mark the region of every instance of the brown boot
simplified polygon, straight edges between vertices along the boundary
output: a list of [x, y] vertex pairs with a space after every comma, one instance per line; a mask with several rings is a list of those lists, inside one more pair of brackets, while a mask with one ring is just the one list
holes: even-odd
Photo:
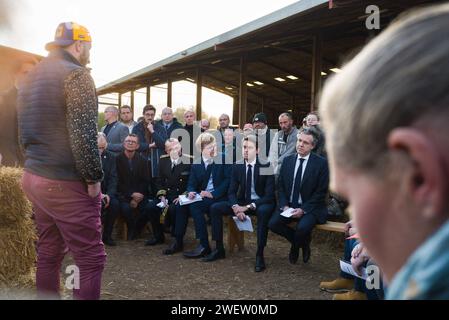
[[354, 285], [354, 280], [352, 279], [338, 278], [330, 282], [321, 282], [320, 285], [320, 289], [327, 292], [334, 293], [342, 293], [347, 292], [353, 289]]
[[346, 293], [334, 294], [333, 299], [334, 300], [341, 300], [339, 301], [346, 300], [367, 300], [367, 297], [365, 293], [353, 290], [350, 291]]

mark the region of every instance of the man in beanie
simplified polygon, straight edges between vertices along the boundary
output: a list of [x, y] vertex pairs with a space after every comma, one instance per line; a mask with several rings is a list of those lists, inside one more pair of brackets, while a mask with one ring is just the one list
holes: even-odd
[[76, 264], [74, 275], [74, 299], [100, 299], [101, 277], [106, 257], [104, 246], [101, 240], [101, 183], [103, 176], [101, 161], [97, 147], [97, 128], [98, 106], [95, 85], [86, 66], [89, 62], [92, 41], [88, 29], [71, 21], [58, 26], [54, 41], [46, 45], [49, 55], [31, 71], [18, 92], [18, 114], [20, 139], [25, 151], [25, 172], [22, 182], [22, 186], [27, 196], [33, 204], [39, 239], [37, 245], [37, 267], [36, 282], [39, 298], [50, 298], [59, 297], [60, 277], [61, 264], [66, 253], [71, 250]]
[[257, 113], [253, 118], [252, 125], [253, 123], [253, 129], [258, 139], [258, 143], [260, 151], [261, 152], [259, 156], [263, 159], [268, 159], [270, 149], [272, 136], [270, 135], [270, 131], [267, 125], [267, 117], [265, 113]]

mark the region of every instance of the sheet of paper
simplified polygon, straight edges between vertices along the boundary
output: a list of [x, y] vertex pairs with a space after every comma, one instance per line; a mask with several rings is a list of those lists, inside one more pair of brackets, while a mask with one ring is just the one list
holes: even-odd
[[252, 219], [248, 216], [246, 216], [246, 220], [242, 221], [240, 221], [235, 215], [233, 218], [234, 222], [235, 221], [237, 228], [241, 231], [245, 231], [252, 232], [254, 231], [253, 228], [251, 220]]
[[367, 276], [366, 269], [364, 268], [362, 268], [362, 273], [361, 277], [360, 275], [356, 273], [351, 264], [351, 263], [341, 260], [340, 261], [340, 267], [342, 271], [346, 273], [362, 279], [365, 280], [366, 280]]
[[162, 208], [162, 209], [166, 207], [166, 204], [165, 203], [161, 201], [161, 203], [160, 201], [157, 205], [157, 207]]
[[179, 202], [181, 206], [190, 204], [198, 201], [202, 201], [202, 199], [200, 195], [198, 194], [196, 194], [195, 198], [191, 200], [191, 199], [187, 198], [189, 197], [185, 195], [180, 195], [179, 198]]
[[281, 213], [282, 216], [289, 218], [292, 216], [293, 212], [296, 209], [292, 208], [290, 208], [286, 210]]

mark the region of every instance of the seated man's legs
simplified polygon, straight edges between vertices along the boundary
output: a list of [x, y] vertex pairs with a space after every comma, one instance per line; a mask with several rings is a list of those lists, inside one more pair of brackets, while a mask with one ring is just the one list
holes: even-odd
[[[341, 270], [338, 278], [332, 281], [322, 282], [320, 284], [320, 289], [331, 293], [335, 293], [346, 292], [354, 288], [354, 276], [344, 272]], [[356, 242], [354, 238], [345, 240], [343, 261], [351, 261], [351, 254]]]
[[153, 235], [153, 239], [147, 240], [145, 244], [148, 245], [154, 245], [163, 243], [165, 238], [163, 231], [163, 226], [160, 222], [160, 218], [162, 213], [163, 213], [164, 209], [157, 207], [157, 201], [149, 201], [146, 206], [145, 211], [146, 219], [149, 220], [152, 226]]
[[257, 216], [257, 251], [256, 256], [263, 256], [263, 252], [265, 247], [267, 243], [268, 231], [268, 225], [273, 212], [275, 208], [275, 206], [271, 204], [265, 204], [258, 206], [255, 212]]
[[206, 198], [202, 200], [204, 201], [195, 202], [189, 205], [190, 213], [194, 221], [196, 234], [197, 238], [199, 238], [201, 246], [206, 249], [210, 250], [207, 227], [206, 214], [209, 212], [210, 206], [215, 202], [211, 199]]
[[120, 201], [120, 213], [126, 221], [128, 229], [128, 240], [131, 240], [135, 231], [135, 219], [133, 213], [133, 208], [131, 208], [130, 203], [125, 201]]
[[176, 218], [175, 219], [175, 223], [174, 234], [175, 240], [168, 248], [163, 251], [163, 254], [168, 255], [174, 254], [174, 253], [182, 251], [183, 247], [183, 240], [187, 227], [188, 218], [189, 214], [189, 210], [188, 206], [180, 206], [179, 204], [174, 206], [174, 210]]
[[113, 227], [116, 219], [119, 214], [120, 210], [120, 205], [118, 199], [114, 197], [110, 197], [110, 202], [108, 208], [104, 209], [102, 206], [102, 210], [104, 215], [103, 223], [104, 227], [103, 234], [103, 241], [104, 243], [109, 245], [113, 245], [112, 237]]
[[311, 241], [311, 234], [313, 229], [317, 222], [316, 216], [311, 214], [304, 214], [299, 220], [297, 226], [296, 224], [295, 237], [295, 244], [302, 248], [309, 246]]
[[295, 230], [289, 227], [288, 224], [295, 220], [291, 218], [287, 218], [281, 215], [280, 216], [281, 211], [276, 211], [273, 215], [269, 221], [268, 226], [269, 229], [275, 233], [284, 237], [293, 245], [294, 245], [295, 239]]
[[216, 243], [216, 249], [224, 253], [223, 234], [223, 216], [228, 215], [233, 215], [233, 211], [228, 201], [223, 201], [219, 202], [213, 204], [210, 209], [211, 217], [211, 224], [212, 238]]

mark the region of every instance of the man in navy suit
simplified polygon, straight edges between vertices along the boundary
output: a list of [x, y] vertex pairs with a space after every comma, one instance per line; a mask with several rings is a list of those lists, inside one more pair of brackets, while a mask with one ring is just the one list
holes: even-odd
[[[304, 264], [310, 259], [310, 250], [311, 232], [316, 224], [322, 224], [326, 222], [327, 213], [326, 198], [328, 192], [329, 178], [329, 173], [327, 160], [311, 152], [315, 146], [319, 138], [316, 131], [312, 129], [304, 129], [298, 134], [298, 138], [296, 146], [297, 154], [285, 158], [281, 169], [278, 183], [279, 201], [279, 212], [273, 215], [269, 223], [270, 230], [286, 238], [292, 245], [290, 250], [289, 259], [292, 264], [297, 262], [299, 255], [299, 249], [302, 248]], [[280, 214], [290, 208], [294, 208], [293, 215], [287, 218]], [[298, 221], [295, 230], [287, 225], [293, 221]]]
[[273, 172], [270, 172], [270, 165], [261, 165], [258, 161], [257, 156], [259, 151], [256, 136], [251, 135], [244, 138], [242, 145], [244, 160], [236, 163], [232, 167], [232, 175], [228, 195], [229, 201], [220, 202], [213, 205], [211, 209], [212, 236], [216, 243], [216, 249], [209, 255], [202, 260], [207, 262], [225, 258], [225, 252], [223, 244], [223, 215], [234, 215], [242, 221], [249, 218], [246, 214], [257, 215], [257, 243], [258, 247], [256, 255], [256, 262], [255, 271], [258, 272], [265, 270], [265, 265], [263, 253], [267, 242], [268, 230], [268, 223], [275, 207], [274, 187], [275, 183]]
[[189, 199], [194, 199], [198, 193], [202, 198], [202, 201], [196, 202], [182, 206], [178, 204], [176, 208], [175, 235], [176, 240], [168, 249], [164, 250], [163, 254], [172, 254], [183, 250], [183, 240], [186, 230], [189, 212], [194, 221], [196, 234], [200, 241], [200, 245], [194, 250], [190, 252], [185, 252], [183, 255], [189, 258], [197, 258], [210, 254], [210, 249], [205, 214], [209, 212], [211, 205], [217, 202], [226, 200], [230, 177], [230, 171], [228, 165], [220, 164], [221, 160], [220, 155], [217, 155], [217, 147], [215, 137], [209, 133], [203, 133], [197, 138], [196, 145], [201, 154], [201, 163], [193, 163], [186, 191]]

